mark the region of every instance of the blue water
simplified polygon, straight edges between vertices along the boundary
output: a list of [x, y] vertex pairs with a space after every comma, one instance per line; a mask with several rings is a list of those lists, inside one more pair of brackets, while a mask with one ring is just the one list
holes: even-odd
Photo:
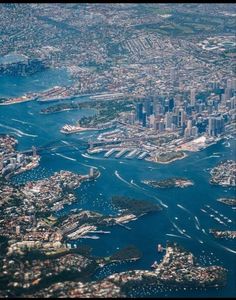
[[[214, 289], [199, 291], [152, 291], [150, 296], [174, 296], [178, 297], [199, 296], [211, 297], [230, 296], [235, 296], [236, 292], [235, 276], [236, 256], [236, 246], [235, 241], [216, 239], [209, 233], [209, 228], [236, 230], [235, 221], [235, 211], [230, 207], [216, 201], [218, 197], [225, 197], [235, 196], [235, 189], [209, 185], [210, 174], [208, 168], [212, 168], [222, 160], [235, 158], [236, 141], [230, 140], [231, 146], [227, 148], [221, 142], [197, 153], [190, 154], [186, 159], [177, 161], [167, 165], [163, 165], [142, 161], [110, 158], [105, 160], [102, 155], [83, 157], [84, 152], [80, 146], [80, 140], [87, 138], [94, 133], [82, 133], [70, 136], [66, 136], [60, 133], [59, 129], [66, 123], [76, 122], [81, 116], [94, 113], [88, 110], [69, 111], [50, 115], [40, 115], [39, 111], [43, 106], [34, 101], [8, 106], [0, 106], [0, 132], [13, 134], [19, 141], [18, 150], [29, 149], [32, 145], [39, 146], [50, 144], [55, 146], [53, 150], [43, 152], [42, 159], [38, 168], [13, 178], [15, 184], [47, 177], [54, 172], [63, 169], [81, 173], [87, 173], [91, 165], [97, 167], [102, 175], [94, 182], [85, 183], [77, 192], [78, 202], [64, 209], [64, 213], [75, 207], [97, 211], [106, 214], [115, 214], [116, 210], [111, 206], [111, 196], [119, 194], [141, 199], [149, 200], [160, 204], [164, 208], [161, 212], [144, 216], [137, 220], [127, 224], [132, 230], [128, 230], [118, 226], [106, 229], [112, 233], [101, 235], [99, 240], [84, 240], [78, 242], [91, 245], [95, 255], [109, 255], [118, 249], [131, 244], [137, 246], [143, 253], [142, 259], [136, 262], [108, 266], [96, 274], [95, 278], [102, 278], [114, 272], [135, 269], [150, 269], [150, 265], [156, 260], [160, 261], [164, 255], [156, 252], [157, 243], [165, 244], [167, 240], [176, 241], [192, 252], [203, 265], [217, 264], [229, 269], [227, 287], [218, 290]], [[41, 90], [60, 84], [69, 84], [69, 78], [64, 70], [51, 70], [26, 78], [0, 77], [0, 96], [16, 96], [28, 92]], [[140, 182], [145, 179], [163, 179], [170, 176], [177, 176], [186, 177], [194, 181], [194, 186], [183, 189], [153, 189]], [[218, 223], [200, 210], [205, 205], [209, 205], [220, 213], [230, 218], [234, 222], [226, 223], [227, 227]], [[74, 144], [70, 147], [63, 147], [63, 141]], [[215, 152], [220, 153], [218, 158], [211, 155]], [[185, 235], [178, 231], [186, 230]], [[74, 149], [76, 144], [79, 150]], [[143, 292], [143, 296], [148, 295]]]

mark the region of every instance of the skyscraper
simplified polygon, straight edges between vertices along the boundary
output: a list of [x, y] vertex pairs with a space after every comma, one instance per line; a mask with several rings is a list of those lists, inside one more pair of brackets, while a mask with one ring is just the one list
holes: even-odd
[[183, 127], [184, 123], [184, 112], [183, 108], [180, 108], [178, 112], [178, 127]]
[[145, 111], [142, 115], [142, 126], [145, 127], [146, 127], [147, 123], [147, 114]]
[[148, 99], [144, 102], [144, 109], [148, 117], [149, 116], [151, 115], [151, 101], [152, 100]]
[[190, 92], [190, 104], [191, 106], [195, 106], [196, 100], [196, 90], [195, 89], [191, 89]]
[[221, 114], [221, 116], [211, 116], [209, 119], [208, 128], [208, 132], [209, 136], [216, 136], [224, 132], [224, 119]]
[[138, 103], [136, 106], [136, 118], [138, 121], [142, 121], [143, 117], [143, 103]]

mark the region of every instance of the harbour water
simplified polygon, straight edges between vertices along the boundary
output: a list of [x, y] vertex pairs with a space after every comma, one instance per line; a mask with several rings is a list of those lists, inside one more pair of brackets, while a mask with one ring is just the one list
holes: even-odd
[[[76, 191], [79, 200], [70, 207], [66, 207], [62, 213], [67, 213], [74, 208], [90, 209], [105, 214], [115, 214], [116, 212], [111, 204], [111, 195], [124, 195], [139, 199], [146, 199], [160, 204], [164, 209], [160, 212], [144, 216], [128, 224], [131, 230], [119, 226], [108, 229], [112, 233], [99, 235], [100, 239], [84, 239], [78, 242], [92, 246], [94, 255], [108, 255], [121, 248], [128, 245], [134, 245], [142, 251], [143, 255], [142, 259], [136, 262], [121, 264], [112, 264], [98, 271], [94, 278], [102, 278], [114, 272], [135, 269], [149, 269], [154, 261], [161, 261], [163, 254], [156, 251], [157, 244], [165, 245], [166, 241], [176, 241], [194, 254], [201, 265], [221, 265], [228, 269], [227, 286], [223, 288], [198, 291], [192, 290], [180, 291], [161, 288], [155, 288], [139, 291], [139, 296], [171, 296], [180, 297], [197, 296], [212, 297], [227, 296], [231, 297], [236, 295], [236, 285], [235, 281], [236, 273], [236, 243], [232, 240], [215, 239], [209, 232], [210, 227], [221, 230], [236, 230], [236, 212], [230, 207], [215, 200], [221, 197], [235, 197], [235, 189], [210, 185], [209, 183], [210, 175], [209, 170], [221, 161], [228, 159], [235, 159], [235, 149], [236, 143], [232, 138], [227, 146], [221, 142], [199, 152], [189, 154], [187, 158], [165, 165], [157, 164], [135, 159], [129, 160], [122, 158], [116, 159], [113, 155], [107, 159], [100, 155], [84, 155], [81, 139], [87, 139], [94, 132], [85, 132], [73, 135], [62, 135], [59, 130], [64, 124], [76, 122], [81, 116], [91, 114], [89, 110], [66, 111], [50, 115], [43, 115], [39, 114], [40, 109], [51, 104], [41, 104], [34, 101], [19, 104], [0, 107], [0, 132], [14, 135], [19, 141], [18, 150], [25, 150], [33, 146], [54, 145], [50, 151], [44, 151], [38, 168], [19, 175], [12, 179], [16, 183], [22, 183], [31, 180], [36, 180], [50, 176], [54, 171], [67, 170], [80, 173], [87, 173], [91, 166], [97, 167], [102, 175], [94, 182], [85, 183]], [[65, 71], [58, 70], [42, 72], [38, 75], [22, 78], [0, 77], [0, 96], [19, 96], [24, 93], [42, 90], [61, 84], [69, 84], [69, 79]], [[183, 189], [155, 189], [141, 183], [142, 180], [158, 180], [173, 177], [186, 177], [194, 182], [194, 185]], [[227, 226], [217, 223], [208, 213], [204, 213], [201, 209], [207, 210], [205, 204], [232, 220]], [[78, 97], [77, 101], [81, 101]]]

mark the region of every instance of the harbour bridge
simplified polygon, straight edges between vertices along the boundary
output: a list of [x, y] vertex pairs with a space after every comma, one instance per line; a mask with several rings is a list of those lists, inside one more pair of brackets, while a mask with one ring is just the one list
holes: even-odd
[[120, 143], [120, 141], [108, 142], [101, 142], [97, 141], [95, 142], [89, 141], [91, 140], [87, 141], [80, 139], [76, 140], [76, 139], [68, 141], [61, 140], [57, 140], [53, 141], [46, 144], [42, 146], [38, 147], [33, 146], [32, 148], [21, 151], [20, 152], [20, 153], [25, 154], [29, 154], [35, 151], [38, 153], [40, 153], [44, 151], [48, 151], [56, 149], [66, 149], [70, 148], [74, 150], [85, 150], [89, 148], [89, 147], [104, 146], [110, 144], [116, 144]]

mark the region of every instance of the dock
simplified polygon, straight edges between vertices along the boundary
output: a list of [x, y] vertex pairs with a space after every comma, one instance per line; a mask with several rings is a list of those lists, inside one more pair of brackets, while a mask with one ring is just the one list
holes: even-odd
[[131, 159], [133, 158], [140, 153], [140, 150], [136, 149], [133, 150], [128, 154], [124, 157], [126, 158]]
[[131, 150], [129, 148], [125, 148], [123, 149], [115, 155], [115, 158], [119, 158], [127, 152]]
[[105, 153], [104, 157], [108, 158], [110, 156], [115, 152], [118, 150], [115, 148], [113, 148], [111, 149], [107, 152]]
[[140, 160], [147, 156], [148, 152], [144, 151], [146, 152], [142, 152], [138, 157], [139, 161]]

